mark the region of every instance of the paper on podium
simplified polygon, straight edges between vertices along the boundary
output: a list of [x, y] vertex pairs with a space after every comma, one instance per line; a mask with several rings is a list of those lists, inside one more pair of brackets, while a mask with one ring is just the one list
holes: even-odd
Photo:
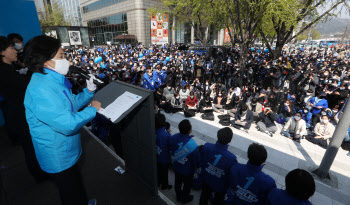
[[101, 108], [98, 112], [108, 118], [113, 122], [116, 120], [126, 111], [134, 104], [139, 101], [142, 97], [143, 96], [136, 95], [130, 92], [126, 91], [121, 95], [112, 103], [105, 108]]

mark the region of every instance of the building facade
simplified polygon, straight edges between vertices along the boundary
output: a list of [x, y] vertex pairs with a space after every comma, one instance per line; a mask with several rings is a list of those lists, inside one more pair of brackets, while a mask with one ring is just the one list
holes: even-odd
[[91, 30], [91, 39], [94, 45], [100, 45], [108, 43], [106, 42], [117, 43], [112, 39], [117, 36], [124, 34], [135, 35], [138, 42], [142, 42], [144, 44], [151, 44], [151, 23], [147, 9], [152, 6], [152, 0], [81, 0], [80, 3], [82, 15], [83, 26], [88, 26]]
[[52, 3], [55, 2], [62, 8], [64, 12], [64, 16], [66, 21], [71, 22], [71, 26], [82, 26], [82, 18], [80, 5], [80, 1], [78, 0], [51, 0]]
[[[80, 0], [80, 5], [82, 17], [82, 25], [89, 27], [90, 31], [92, 45], [104, 45], [108, 43], [114, 44], [123, 43], [112, 38], [125, 34], [131, 35], [135, 35], [137, 41], [145, 45], [152, 44], [151, 40], [154, 36], [157, 29], [153, 27], [153, 23], [155, 20], [151, 21], [150, 15], [146, 10], [153, 7], [161, 1], [155, 0]], [[167, 16], [168, 20], [167, 24], [169, 29], [166, 32], [168, 43], [194, 43], [196, 38], [194, 33], [195, 29], [189, 24], [177, 23], [175, 19]], [[215, 38], [212, 42], [212, 44], [220, 45], [220, 37], [224, 35], [222, 30], [218, 34], [214, 34]]]

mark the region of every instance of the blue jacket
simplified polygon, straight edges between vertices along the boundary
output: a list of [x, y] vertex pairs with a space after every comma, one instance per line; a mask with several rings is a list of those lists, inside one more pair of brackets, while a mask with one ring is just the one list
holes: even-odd
[[266, 205], [306, 205], [311, 205], [313, 204], [309, 202], [311, 201], [302, 201], [295, 198], [288, 194], [289, 193], [285, 190], [282, 190], [277, 188], [273, 188], [275, 189], [272, 189], [268, 196], [266, 203]]
[[91, 99], [94, 95], [85, 88], [83, 92], [77, 95], [72, 94], [71, 85], [67, 79], [62, 75], [54, 71], [47, 69], [43, 69], [46, 75], [39, 73], [34, 73], [28, 86], [25, 96], [24, 104], [26, 111], [26, 116], [30, 131], [37, 159], [42, 170], [48, 173], [57, 173], [65, 170], [73, 166], [77, 161], [81, 154], [80, 130], [85, 124], [89, 122], [95, 117], [97, 110], [93, 107], [88, 107], [79, 112]]
[[228, 189], [229, 185], [229, 174], [232, 167], [236, 162], [237, 164], [237, 159], [235, 155], [228, 151], [228, 145], [224, 145], [216, 142], [216, 144], [206, 143], [203, 148], [200, 154], [201, 158], [201, 170], [202, 178], [205, 183], [211, 187], [214, 192], [224, 192]]
[[321, 111], [322, 110], [315, 107], [322, 106], [322, 108], [328, 108], [328, 101], [326, 99], [322, 99], [317, 103], [315, 105], [315, 101], [316, 97], [313, 97], [310, 101], [311, 104], [314, 104], [312, 111], [312, 114], [315, 115], [321, 112]]
[[142, 87], [153, 91], [154, 93], [155, 89], [155, 84], [153, 80], [151, 79], [147, 73], [144, 73], [143, 78], [142, 77], [143, 82]]
[[161, 86], [162, 84], [161, 75], [160, 77], [160, 72], [159, 72], [156, 70], [155, 69], [152, 76], [154, 83], [155, 81], [155, 85], [157, 85], [157, 87]]
[[311, 124], [312, 114], [310, 111], [309, 112], [305, 114], [304, 112], [303, 115], [303, 119], [306, 123], [307, 124]]
[[[197, 146], [195, 150], [187, 156], [180, 160], [176, 161], [174, 159], [173, 166], [173, 167], [176, 172], [186, 176], [193, 175], [195, 172], [196, 168], [198, 168], [200, 164], [200, 156], [198, 146]], [[176, 151], [182, 146], [180, 145], [184, 145], [193, 137], [188, 135], [184, 135], [180, 133], [173, 135], [170, 139], [169, 148], [171, 155], [174, 156], [175, 151]]]
[[171, 137], [171, 135], [167, 132], [165, 127], [161, 128], [156, 130], [156, 148], [157, 158], [157, 162], [161, 164], [169, 164], [170, 162], [170, 156], [168, 146], [169, 148], [169, 141]]
[[268, 193], [274, 188], [276, 188], [275, 180], [266, 174], [261, 171], [264, 166], [257, 166], [253, 165], [248, 162], [246, 165], [237, 163], [233, 166], [231, 170], [230, 181], [230, 185], [231, 191], [234, 195], [233, 200], [233, 204], [237, 205], [260, 204], [265, 204]]

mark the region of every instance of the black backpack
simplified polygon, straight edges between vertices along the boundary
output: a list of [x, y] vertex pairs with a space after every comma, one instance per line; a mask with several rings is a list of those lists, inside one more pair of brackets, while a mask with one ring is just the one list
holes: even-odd
[[226, 114], [224, 115], [220, 115], [217, 117], [221, 120], [228, 120], [226, 119], [230, 120], [230, 115]]
[[230, 119], [222, 119], [218, 122], [222, 125], [225, 126], [230, 126], [231, 122], [230, 123]]
[[201, 118], [205, 120], [215, 121], [214, 120], [214, 114], [211, 112], [207, 112], [209, 113], [205, 113], [201, 115]]
[[191, 117], [195, 116], [195, 111], [193, 110], [185, 109], [184, 112], [185, 117]]

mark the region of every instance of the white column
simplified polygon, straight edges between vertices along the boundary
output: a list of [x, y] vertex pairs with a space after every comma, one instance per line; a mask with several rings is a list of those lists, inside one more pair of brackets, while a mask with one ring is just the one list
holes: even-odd
[[191, 26], [191, 44], [195, 43], [194, 42], [194, 28], [195, 27]]
[[176, 19], [174, 15], [173, 19], [172, 28], [168, 28], [171, 29], [172, 33], [172, 41], [170, 42], [175, 43], [176, 42], [176, 38], [175, 33], [176, 35], [175, 29], [177, 29], [176, 24]]

